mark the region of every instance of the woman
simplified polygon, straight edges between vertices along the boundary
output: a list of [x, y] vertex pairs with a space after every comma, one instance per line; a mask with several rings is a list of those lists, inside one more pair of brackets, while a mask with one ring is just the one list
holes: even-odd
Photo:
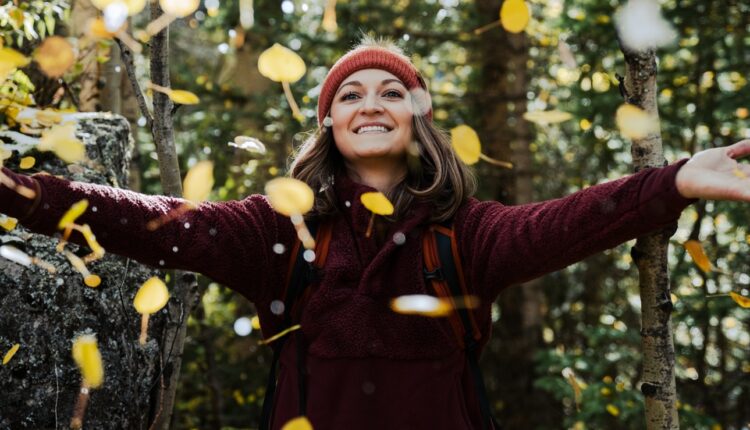
[[[281, 352], [281, 364], [273, 415], [273, 428], [278, 428], [304, 410], [316, 429], [385, 428], [479, 429], [490, 426], [482, 419], [463, 351], [458, 347], [446, 320], [402, 315], [388, 310], [390, 299], [407, 294], [434, 294], [424, 281], [421, 238], [426, 226], [436, 222], [450, 222], [455, 232], [469, 290], [481, 300], [474, 314], [484, 344], [489, 336], [491, 304], [503, 288], [563, 267], [588, 255], [673, 223], [694, 197], [750, 201], [750, 181], [732, 174], [737, 168], [750, 176], [750, 169], [734, 160], [750, 153], [750, 141], [702, 152], [688, 160], [659, 169], [648, 169], [623, 179], [591, 187], [562, 199], [515, 207], [472, 199], [473, 177], [454, 155], [445, 136], [432, 125], [429, 92], [410, 60], [395, 48], [366, 42], [339, 59], [324, 81], [318, 105], [319, 132], [303, 146], [292, 167], [292, 176], [307, 182], [316, 192], [315, 217], [333, 230], [326, 264], [300, 314], [303, 343], [287, 342]], [[276, 253], [293, 247], [297, 236], [289, 219], [274, 212], [264, 196], [252, 195], [241, 201], [207, 203], [151, 233], [145, 224], [182, 205], [181, 199], [153, 196], [39, 175], [31, 177], [3, 171], [18, 183], [36, 190], [36, 199], [29, 200], [4, 187], [0, 191], [0, 209], [34, 231], [52, 235], [61, 216], [74, 202], [87, 197], [91, 209], [81, 217], [108, 251], [131, 257], [150, 265], [197, 271], [241, 293], [256, 304], [266, 337], [281, 330], [283, 317], [272, 312], [271, 303], [282, 299], [291, 252]], [[397, 209], [392, 219], [378, 219], [373, 236], [365, 235], [371, 214], [360, 202], [361, 193], [375, 190], [386, 193]], [[300, 407], [296, 351], [303, 353], [304, 405]]]

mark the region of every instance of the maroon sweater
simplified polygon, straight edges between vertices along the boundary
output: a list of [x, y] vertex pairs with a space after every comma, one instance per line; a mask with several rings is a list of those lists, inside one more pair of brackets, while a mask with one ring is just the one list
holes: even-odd
[[[383, 245], [364, 236], [371, 213], [361, 205], [359, 196], [371, 188], [340, 177], [335, 185], [342, 213], [335, 218], [328, 258], [319, 283], [304, 308], [300, 323], [307, 343], [307, 414], [316, 429], [418, 429], [479, 429], [479, 411], [462, 351], [458, 348], [448, 320], [398, 314], [389, 310], [389, 299], [406, 294], [433, 294], [423, 281], [421, 233], [432, 210], [428, 204], [416, 204], [404, 220], [389, 224]], [[146, 231], [145, 224], [182, 204], [180, 199], [143, 195], [134, 192], [38, 175], [31, 178], [4, 170], [7, 176], [39, 191], [36, 201], [30, 201], [0, 186], [0, 211], [18, 218], [28, 229], [45, 234], [53, 233], [62, 214], [76, 201], [86, 197], [91, 204], [79, 222], [89, 224], [106, 250], [158, 267], [184, 269], [201, 273], [237, 291], [256, 304], [266, 337], [279, 329], [282, 319], [271, 312], [270, 303], [281, 298], [295, 234], [290, 220], [274, 212], [264, 196], [253, 195], [241, 201], [207, 203], [153, 232]], [[626, 178], [591, 187], [564, 198], [517, 207], [469, 199], [453, 218], [468, 287], [482, 300], [476, 316], [486, 342], [490, 332], [490, 305], [504, 288], [559, 269], [596, 252], [673, 223], [691, 201], [681, 197], [675, 188], [675, 176], [683, 162], [663, 168], [645, 170]], [[282, 354], [274, 419], [274, 429], [297, 415], [297, 379], [294, 342], [287, 342]], [[398, 231], [407, 237], [403, 245], [390, 240]], [[272, 250], [279, 242], [287, 250], [281, 255]]]

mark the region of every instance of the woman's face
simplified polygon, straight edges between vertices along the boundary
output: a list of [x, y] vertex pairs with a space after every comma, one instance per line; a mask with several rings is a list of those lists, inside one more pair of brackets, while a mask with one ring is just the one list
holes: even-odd
[[354, 163], [392, 159], [395, 163], [405, 163], [405, 155], [412, 138], [412, 120], [413, 112], [411, 96], [404, 84], [394, 75], [386, 71], [378, 69], [364, 69], [351, 74], [342, 82], [334, 96], [330, 114], [333, 121], [332, 129], [336, 146], [347, 162]]

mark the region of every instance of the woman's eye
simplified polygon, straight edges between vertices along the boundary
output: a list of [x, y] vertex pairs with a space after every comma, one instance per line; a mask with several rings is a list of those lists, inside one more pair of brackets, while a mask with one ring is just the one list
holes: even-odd
[[399, 91], [395, 90], [390, 90], [383, 94], [387, 97], [392, 98], [401, 98], [402, 96], [402, 95]]
[[355, 93], [351, 92], [349, 93], [348, 93], [343, 96], [342, 96], [341, 100], [352, 100], [357, 98], [359, 96]]

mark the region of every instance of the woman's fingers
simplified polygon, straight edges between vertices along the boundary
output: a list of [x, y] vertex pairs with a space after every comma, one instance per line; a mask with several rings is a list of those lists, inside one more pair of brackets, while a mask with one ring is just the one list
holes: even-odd
[[750, 139], [745, 139], [734, 144], [728, 147], [726, 153], [730, 158], [736, 159], [744, 157], [750, 155]]

